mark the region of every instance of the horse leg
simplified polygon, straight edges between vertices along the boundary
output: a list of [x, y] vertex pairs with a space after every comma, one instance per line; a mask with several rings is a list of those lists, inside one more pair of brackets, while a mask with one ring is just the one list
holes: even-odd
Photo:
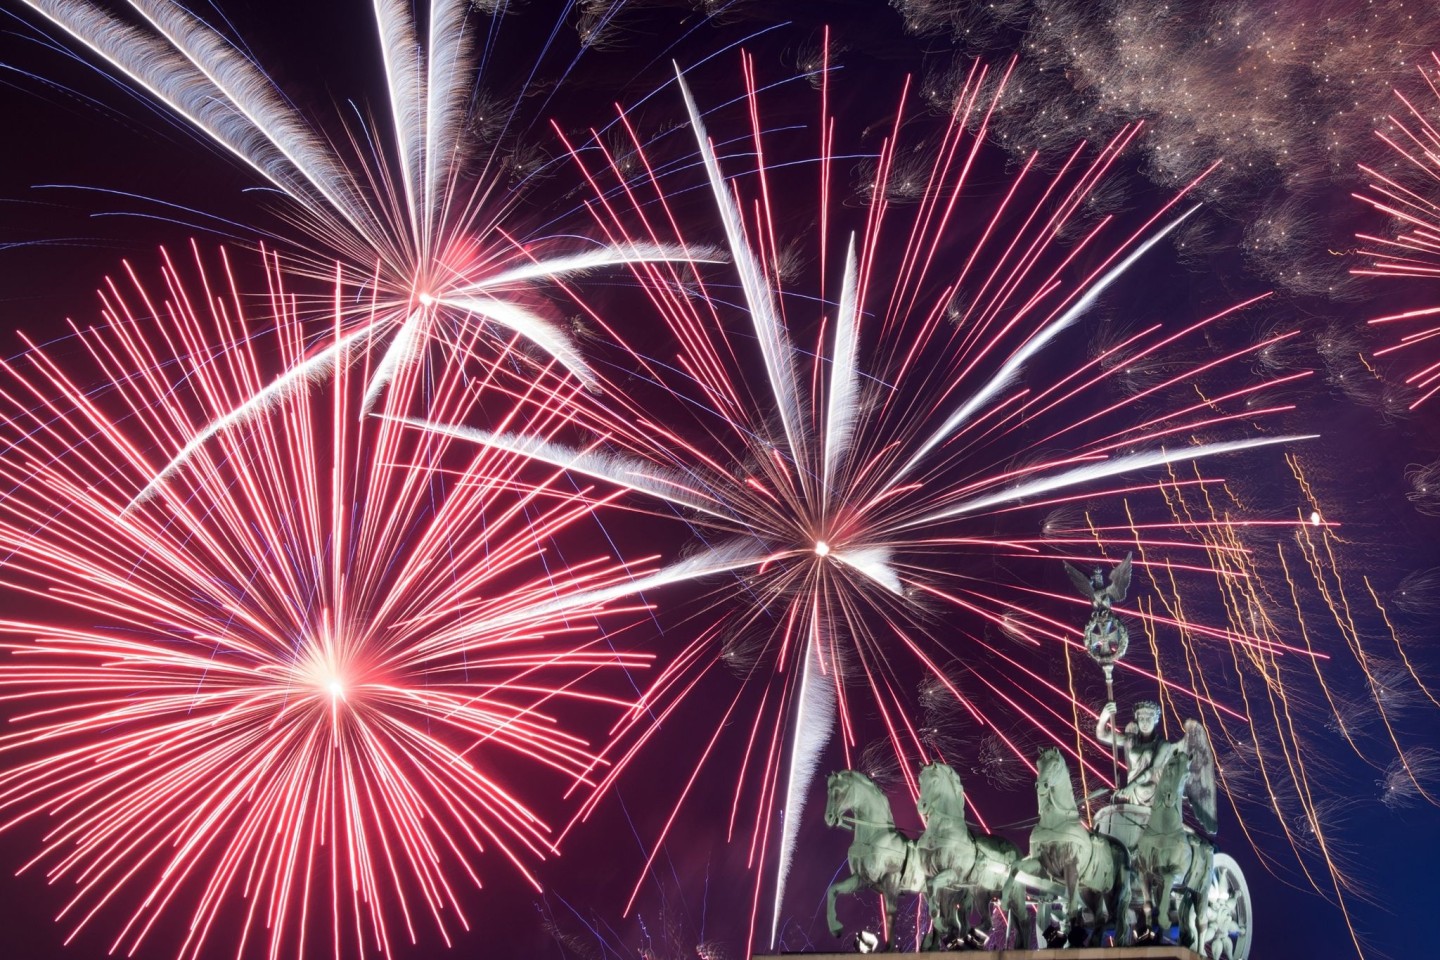
[[1172, 878], [1168, 874], [1160, 877], [1158, 900], [1156, 911], [1156, 917], [1159, 927], [1160, 943], [1169, 943], [1170, 923], [1170, 915], [1169, 910], [1170, 906], [1172, 883]]
[[1188, 881], [1186, 885], [1190, 893], [1185, 909], [1187, 922], [1184, 928], [1189, 937], [1188, 944], [1183, 938], [1181, 943], [1194, 949], [1201, 943], [1200, 916], [1208, 900], [1210, 878], [1213, 871], [1214, 849], [1207, 844], [1200, 844], [1196, 841], [1192, 841], [1192, 858]]
[[1130, 909], [1133, 898], [1132, 891], [1132, 873], [1128, 852], [1122, 857], [1117, 857], [1115, 885], [1115, 942], [1117, 946], [1129, 946], [1131, 941]]
[[1196, 924], [1196, 908], [1197, 898], [1194, 889], [1187, 886], [1179, 892], [1179, 939], [1180, 945], [1193, 949], [1198, 946], [1198, 930]]
[[927, 896], [931, 921], [931, 929], [926, 941], [926, 950], [943, 949], [944, 935], [949, 926], [945, 916], [947, 899], [945, 890], [955, 879], [955, 870], [947, 868], [938, 873], [927, 882]]
[[[1000, 891], [991, 889], [982, 884], [978, 884], [971, 888], [971, 892], [967, 900], [966, 913], [964, 921], [968, 929], [961, 935], [967, 937], [966, 941], [971, 947], [982, 948], [988, 942], [995, 926], [996, 901]], [[973, 917], [975, 922], [971, 923]]]
[[1030, 946], [1030, 933], [1025, 929], [1030, 923], [1030, 911], [1025, 910], [1025, 888], [1015, 882], [1015, 875], [1020, 868], [1013, 864], [999, 891], [999, 904], [1005, 912], [1005, 941], [1001, 945], [1001, 950], [1013, 945], [1016, 950], [1028, 950]]
[[878, 949], [882, 951], [898, 949], [898, 939], [895, 926], [898, 909], [898, 892], [890, 890], [885, 890], [882, 895], [884, 900], [885, 920], [884, 938]]
[[1094, 924], [1086, 942], [1086, 946], [1103, 946], [1104, 931], [1108, 925], [1110, 918], [1109, 902], [1113, 895], [1113, 884], [1110, 892], [1096, 890], [1094, 913]]
[[1067, 940], [1072, 946], [1076, 945], [1077, 927], [1083, 935], [1084, 928], [1083, 917], [1083, 907], [1080, 891], [1079, 866], [1078, 862], [1065, 866], [1064, 877], [1067, 893], [1066, 918], [1067, 928], [1065, 932]]
[[1099, 893], [1100, 910], [1104, 913], [1104, 921], [1097, 923], [1092, 939], [1095, 946], [1104, 946], [1104, 929], [1113, 922], [1114, 932], [1114, 945], [1119, 946], [1128, 946], [1129, 936], [1130, 884], [1128, 861], [1117, 856], [1112, 862], [1108, 888]]
[[1123, 879], [1127, 874], [1128, 864], [1120, 855], [1120, 848], [1106, 840], [1104, 849], [1103, 871], [1096, 884], [1097, 901], [1096, 922], [1090, 938], [1094, 946], [1105, 946], [1105, 930], [1113, 924], [1114, 930], [1114, 944], [1119, 945], [1124, 943], [1125, 917], [1128, 905], [1122, 896]]
[[[961, 895], [957, 899], [957, 911], [955, 919], [956, 929], [956, 939], [965, 945], [969, 945], [968, 936], [971, 930], [970, 919], [976, 908], [976, 901], [979, 897], [979, 890], [974, 886], [965, 886]], [[981, 926], [985, 925], [982, 919]]]
[[1195, 892], [1190, 883], [1191, 879], [1188, 868], [1182, 876], [1182, 881], [1179, 889], [1171, 893], [1175, 899], [1178, 923], [1177, 928], [1177, 941], [1179, 945], [1194, 949], [1198, 946], [1198, 939], [1195, 927]]
[[836, 900], [839, 895], [853, 893], [863, 885], [863, 878], [859, 875], [853, 874], [844, 879], [836, 882], [830, 886], [827, 892], [827, 922], [830, 934], [838, 939], [843, 936], [844, 930], [836, 915]]
[[1136, 932], [1139, 939], [1143, 941], [1148, 941], [1153, 932], [1153, 906], [1150, 887], [1150, 876], [1148, 871], [1142, 871], [1137, 874], [1139, 885], [1139, 909], [1137, 913]]
[[927, 893], [926, 897], [931, 925], [921, 943], [920, 949], [924, 952], [934, 951], [942, 949], [941, 945], [940, 934], [937, 927], [937, 913], [934, 901]]
[[1026, 895], [1026, 887], [1018, 880], [1018, 874], [1022, 871], [1032, 872], [1039, 868], [1035, 860], [1017, 860], [1012, 865], [1002, 889], [1001, 899], [1006, 908], [1007, 940], [1011, 939], [1009, 934], [1013, 931], [1015, 948], [1023, 950], [1031, 949], [1033, 938], [1030, 925]]
[[[1067, 945], [1074, 947], [1090, 947], [1094, 935], [1094, 926], [1099, 922], [1099, 902], [1092, 893], [1088, 894], [1082, 888], [1079, 895], [1079, 911], [1068, 927]], [[1093, 924], [1087, 925], [1085, 919], [1088, 910]]]
[[1006, 918], [1006, 941], [1011, 941], [1010, 932], [1014, 933], [1013, 941], [1016, 949], [1030, 949], [1032, 940], [1025, 889], [1019, 885], [1007, 882], [1001, 893], [1001, 902]]

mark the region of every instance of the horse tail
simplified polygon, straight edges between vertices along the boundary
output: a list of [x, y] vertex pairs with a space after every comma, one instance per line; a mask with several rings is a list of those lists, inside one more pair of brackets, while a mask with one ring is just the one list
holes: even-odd
[[1006, 918], [1007, 937], [1013, 931], [1017, 949], [1029, 948], [1028, 937], [1024, 934], [1022, 925], [1027, 922], [1026, 912], [1023, 905], [1017, 911], [1014, 900], [1018, 893], [1022, 904], [1025, 900], [1017, 885], [1017, 876], [1019, 868], [1018, 859], [1011, 863], [1009, 872], [1002, 885], [1000, 901]]

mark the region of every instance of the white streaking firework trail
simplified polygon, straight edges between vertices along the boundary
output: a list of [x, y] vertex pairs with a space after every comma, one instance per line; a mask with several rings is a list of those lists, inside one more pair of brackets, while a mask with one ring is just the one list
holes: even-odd
[[705, 252], [643, 243], [604, 245], [579, 253], [555, 250], [553, 243], [517, 244], [499, 227], [512, 201], [499, 168], [478, 170], [478, 186], [462, 188], [459, 170], [468, 160], [458, 137], [478, 80], [475, 33], [469, 0], [432, 0], [427, 41], [421, 44], [410, 4], [376, 0], [375, 15], [387, 82], [390, 129], [366, 131], [378, 152], [349, 162], [243, 49], [213, 28], [169, 0], [131, 0], [147, 26], [129, 25], [94, 4], [77, 0], [24, 0], [26, 4], [110, 66], [120, 76], [261, 175], [292, 205], [288, 216], [304, 235], [317, 271], [337, 256], [357, 286], [369, 289], [353, 310], [364, 332], [342, 336], [328, 348], [334, 355], [285, 373], [266, 389], [270, 399], [251, 398], [202, 427], [136, 496], [132, 507], [154, 495], [155, 488], [218, 433], [248, 422], [273, 400], [303, 386], [342, 358], [357, 340], [389, 344], [372, 368], [365, 409], [371, 409], [386, 386], [423, 355], [424, 345], [474, 316], [531, 342], [591, 389], [596, 381], [568, 334], [516, 297], [540, 281], [636, 262], [705, 259]]

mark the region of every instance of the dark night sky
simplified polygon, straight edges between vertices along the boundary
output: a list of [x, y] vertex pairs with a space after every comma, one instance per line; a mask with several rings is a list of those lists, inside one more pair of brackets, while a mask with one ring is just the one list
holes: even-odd
[[[63, 334], [63, 318], [92, 319], [95, 286], [124, 259], [151, 270], [159, 244], [177, 248], [198, 235], [192, 226], [232, 222], [217, 231], [242, 244], [272, 230], [283, 250], [286, 231], [247, 172], [61, 49], [48, 49], [14, 0], [0, 0], [0, 96], [6, 131], [0, 157], [0, 347], [7, 357], [22, 349], [14, 330], [40, 341]], [[487, 871], [487, 890], [473, 897], [478, 930], [445, 955], [425, 941], [412, 955], [591, 957], [596, 940], [606, 943], [606, 956], [692, 957], [700, 940], [719, 942], [739, 958], [752, 882], [739, 851], [718, 833], [728, 803], [724, 774], [704, 782], [681, 841], [672, 841], [646, 885], [636, 916], [621, 918], [618, 909], [642, 862], [646, 843], [666, 817], [694, 742], [674, 733], [659, 740], [610, 801], [569, 840], [563, 858], [540, 869], [550, 891], [542, 897], [514, 883], [500, 864]], [[1440, 402], [1410, 418], [1382, 417], [1383, 404], [1328, 388], [1322, 375], [1302, 402], [1304, 421], [1327, 435], [1310, 468], [1346, 515], [1351, 567], [1391, 586], [1409, 571], [1440, 565], [1440, 520], [1418, 514], [1405, 501], [1404, 465], [1434, 460], [1440, 447]], [[525, 134], [526, 144], [549, 145], [551, 117], [568, 131], [580, 130], [663, 81], [670, 57], [687, 63], [772, 24], [759, 0], [710, 23], [678, 2], [640, 2], [622, 21], [613, 46], [590, 51]], [[381, 103], [368, 4], [253, 2], [221, 5], [256, 55], [308, 115], [329, 120], [348, 101]], [[1364, 795], [1346, 811], [1343, 834], [1368, 890], [1351, 900], [1374, 956], [1421, 957], [1435, 952], [1425, 911], [1440, 895], [1434, 852], [1440, 849], [1440, 811], [1423, 803], [1389, 808]], [[946, 37], [914, 38], [884, 0], [791, 4], [797, 19], [746, 43], [769, 76], [785, 75], [815, 42], [820, 23], [833, 24], [845, 88], [838, 110], [885, 121], [900, 79], [908, 69], [923, 73], [955, 54]], [[1352, 955], [1338, 911], [1308, 890], [1292, 866], [1272, 877], [1236, 830], [1226, 830], [1220, 844], [1244, 866], [1258, 914], [1256, 960]], [[1200, 263], [1157, 265], [1115, 308], [1216, 307], [1271, 283], [1236, 249], [1253, 196], [1213, 217], [1214, 252]], [[88, 934], [63, 949], [64, 926], [49, 922], [63, 898], [35, 875], [0, 883], [0, 958], [101, 957], [109, 944], [103, 934]], [[823, 929], [823, 891], [844, 854], [845, 839], [821, 826], [818, 786], [788, 897], [788, 947], [832, 947]], [[1338, 328], [1369, 346], [1363, 319], [1428, 300], [1412, 287], [1360, 286], [1343, 300], [1290, 292], [1274, 299], [1277, 319], [1305, 325], [1307, 342]], [[1354, 228], [1380, 229], [1349, 196], [1349, 175], [1337, 172], [1331, 188], [1314, 190], [1315, 217], [1334, 220], [1314, 241], [1343, 244]], [[508, 80], [527, 67], [524, 53], [553, 21], [550, 3], [532, 0], [517, 18], [514, 68], [490, 73]], [[563, 166], [521, 208], [537, 223], [573, 202]], [[1433, 621], [1408, 624], [1421, 666], [1440, 676]], [[34, 853], [36, 836], [0, 832], [0, 865], [17, 865]], [[1121, 175], [1139, 206], [1163, 196], [1137, 159]], [[739, 89], [719, 68], [696, 79], [697, 95], [711, 103]], [[1033, 795], [1025, 788], [993, 796], [991, 809], [1027, 816]], [[1331, 758], [1351, 787], [1377, 778], [1339, 749]], [[1412, 725], [1412, 742], [1439, 747], [1433, 711]], [[988, 40], [997, 59], [1019, 42], [1019, 26]], [[522, 109], [537, 115], [550, 86], [534, 85]], [[727, 694], [718, 690], [688, 707], [699, 715]], [[1258, 825], [1258, 844], [1278, 843], [1273, 826]], [[201, 212], [172, 221], [165, 204]], [[1261, 476], [1255, 484], [1275, 487], [1281, 477]]]

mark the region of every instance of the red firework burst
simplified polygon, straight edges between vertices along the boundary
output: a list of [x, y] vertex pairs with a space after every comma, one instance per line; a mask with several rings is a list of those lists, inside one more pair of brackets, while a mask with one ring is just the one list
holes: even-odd
[[[8, 827], [40, 821], [47, 832], [32, 868], [73, 889], [61, 915], [77, 933], [99, 916], [119, 917], [113, 950], [175, 937], [180, 957], [212, 955], [239, 924], [235, 955], [299, 956], [331, 939], [336, 957], [383, 950], [431, 925], [444, 938], [467, 923], [464, 890], [479, 883], [477, 855], [496, 851], [533, 884], [529, 863], [555, 850], [540, 804], [587, 780], [597, 757], [564, 722], [623, 709], [605, 678], [646, 659], [616, 651], [609, 642], [625, 611], [564, 597], [626, 580], [627, 570], [602, 558], [562, 565], [553, 561], [555, 537], [593, 522], [597, 502], [582, 491], [510, 483], [505, 455], [450, 454], [447, 443], [362, 416], [365, 378], [346, 367], [207, 441], [144, 502], [131, 502], [175, 451], [281, 371], [306, 363], [307, 349], [279, 261], [267, 261], [264, 330], [230, 273], [217, 285], [201, 271], [187, 283], [166, 258], [163, 285], [111, 284], [103, 291], [104, 323], [4, 363], [1, 534], [9, 545], [2, 582], [32, 613], [6, 622], [0, 682], [13, 729], [1, 739], [0, 805]], [[423, 364], [396, 384], [434, 409], [450, 409], [507, 376], [503, 358], [473, 380], [448, 370], [423, 382]]]

